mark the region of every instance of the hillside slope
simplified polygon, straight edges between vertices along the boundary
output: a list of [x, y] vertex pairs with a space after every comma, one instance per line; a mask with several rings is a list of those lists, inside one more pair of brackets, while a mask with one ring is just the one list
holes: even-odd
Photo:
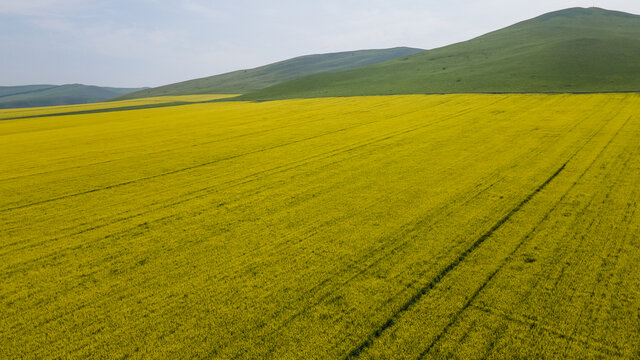
[[78, 84], [60, 85], [36, 85], [0, 87], [0, 109], [13, 108], [33, 107], [82, 104], [105, 101], [127, 93], [140, 90], [139, 88], [116, 88], [92, 86]]
[[286, 81], [314, 74], [340, 71], [365, 66], [415, 54], [424, 50], [404, 47], [375, 50], [364, 50], [303, 56], [251, 69], [237, 71], [163, 86], [144, 90], [126, 95], [116, 99], [121, 100], [145, 97], [200, 94], [208, 93], [215, 94], [242, 94], [260, 89]]
[[543, 15], [479, 37], [471, 40], [374, 65], [341, 72], [311, 76], [287, 82], [246, 95], [240, 99], [260, 100], [307, 97], [430, 93], [497, 92], [585, 92], [640, 91], [640, 16], [594, 8], [572, 8]]

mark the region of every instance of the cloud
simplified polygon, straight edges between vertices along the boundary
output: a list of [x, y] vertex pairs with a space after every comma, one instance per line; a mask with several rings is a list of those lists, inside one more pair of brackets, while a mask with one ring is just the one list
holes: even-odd
[[18, 1], [14, 0], [0, 0], [0, 14], [23, 16], [60, 16], [69, 11], [78, 11], [83, 6], [85, 2], [78, 0], [22, 0]]
[[82, 38], [78, 39], [94, 52], [105, 56], [153, 61], [161, 61], [165, 58], [170, 57], [172, 53], [184, 52], [187, 49], [182, 49], [180, 45], [185, 43], [182, 38], [176, 32], [159, 28], [155, 29], [150, 29], [131, 27], [124, 27], [113, 24], [104, 24], [83, 30]]
[[226, 22], [230, 19], [229, 15], [221, 11], [214, 7], [210, 6], [194, 1], [188, 0], [190, 1], [182, 1], [181, 8], [197, 16], [206, 18], [207, 20], [217, 22]]

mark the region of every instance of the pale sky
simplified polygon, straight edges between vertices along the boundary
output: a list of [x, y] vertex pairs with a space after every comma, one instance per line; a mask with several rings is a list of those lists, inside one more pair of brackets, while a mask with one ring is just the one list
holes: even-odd
[[640, 14], [640, 0], [393, 0], [260, 0], [0, 0], [0, 85], [53, 84], [78, 83], [104, 86], [127, 87], [155, 86], [262, 65], [302, 55], [364, 49], [406, 46], [430, 49], [469, 39], [547, 12], [572, 7], [598, 7]]

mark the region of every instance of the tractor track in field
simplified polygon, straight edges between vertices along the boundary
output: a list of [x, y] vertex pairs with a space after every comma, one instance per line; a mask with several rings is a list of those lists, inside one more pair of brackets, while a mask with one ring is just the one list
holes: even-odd
[[[406, 245], [406, 242], [391, 249], [382, 249], [387, 250], [384, 254], [380, 255], [381, 249], [374, 249], [370, 251], [361, 258], [366, 259], [374, 258], [374, 255], [379, 255], [373, 261], [360, 269], [342, 282], [333, 285], [334, 289], [322, 295], [312, 303], [305, 307], [286, 319], [279, 325], [275, 329], [276, 332], [284, 328], [308, 311], [314, 307], [320, 304], [329, 297], [333, 295], [336, 289], [340, 289], [368, 271], [385, 259], [387, 254], [395, 252]], [[416, 222], [408, 226], [404, 226], [391, 237], [396, 238], [401, 238], [405, 235], [409, 234], [420, 228], [427, 219], [433, 219], [433, 215], [440, 214], [441, 219], [434, 220], [430, 225], [431, 227], [442, 222], [446, 217], [455, 211], [453, 209], [446, 213], [441, 212], [452, 205], [448, 202], [440, 207], [431, 211]], [[327, 278], [309, 290], [298, 299], [298, 301], [320, 291], [323, 286], [330, 281], [331, 278]], [[497, 184], [503, 178], [500, 178], [487, 186], [479, 192], [474, 194], [462, 202], [463, 205], [471, 201]], [[265, 321], [260, 327], [266, 326], [269, 321]]]
[[[553, 290], [557, 289], [559, 283], [565, 274], [566, 270], [568, 266], [564, 260], [566, 257], [564, 256], [562, 257], [563, 261], [559, 260], [558, 258], [555, 262], [559, 263], [564, 261], [563, 265], [560, 270], [560, 274], [556, 279], [552, 287]], [[531, 293], [527, 293], [523, 298], [523, 300], [529, 298], [530, 294]], [[536, 287], [540, 280], [539, 278], [534, 284], [532, 288]], [[628, 163], [632, 158], [631, 156], [630, 156], [625, 163]], [[632, 213], [632, 214], [636, 211], [635, 207]], [[636, 151], [637, 153], [637, 148]]]
[[344, 359], [353, 359], [358, 358], [363, 351], [372, 345], [374, 340], [378, 338], [389, 328], [394, 325], [395, 321], [399, 318], [424, 296], [427, 294], [463, 261], [499, 229], [516, 213], [523, 207], [537, 194], [541, 191], [561, 173], [565, 168], [568, 162], [565, 162], [548, 178], [532, 192], [527, 195], [517, 206], [513, 208], [488, 230], [478, 238], [465, 250], [455, 259], [441, 270], [434, 278], [411, 297], [397, 310], [393, 312], [391, 316], [363, 342], [349, 353]]
[[[453, 270], [472, 253], [478, 248], [509, 220], [513, 215], [517, 213], [561, 173], [575, 156], [586, 147], [588, 143], [603, 130], [607, 124], [605, 121], [598, 131], [594, 132], [581, 147], [576, 150], [559, 168], [541, 184], [530, 193], [519, 203], [500, 219], [487, 231], [479, 237], [465, 250], [460, 255], [447, 265], [434, 277], [427, 284], [422, 287], [399, 308], [392, 313], [383, 324], [370, 334], [368, 338], [350, 351], [344, 358], [346, 360], [353, 359], [357, 359], [361, 353], [372, 345], [376, 339], [380, 338], [385, 331], [394, 325], [396, 321], [425, 295], [427, 294]], [[608, 146], [631, 118], [630, 116], [606, 145]], [[435, 343], [441, 336], [437, 336]], [[485, 287], [483, 285], [478, 293]], [[430, 345], [427, 349], [433, 348]]]
[[[473, 303], [480, 294], [494, 278], [507, 264], [511, 262], [513, 258], [521, 247], [530, 240], [541, 225], [548, 220], [550, 216], [558, 207], [566, 197], [584, 177], [602, 155], [609, 147], [615, 138], [617, 138], [622, 129], [627, 125], [631, 118], [630, 116], [621, 126], [594, 158], [585, 169], [563, 194], [545, 214], [517, 244], [515, 248], [507, 255], [500, 264], [485, 280], [480, 286], [469, 298], [463, 307], [453, 315], [449, 323], [435, 337], [427, 347], [418, 357], [418, 359], [424, 359], [431, 351], [435, 346], [449, 331], [460, 319], [462, 315]], [[589, 139], [585, 145], [574, 154], [563, 166], [573, 159], [595, 136], [595, 135]], [[622, 356], [619, 353], [614, 355]], [[590, 204], [592, 200], [586, 206]]]
[[[415, 231], [422, 226], [428, 217], [428, 215], [420, 218], [422, 219], [413, 223], [410, 230], [404, 231], [407, 233]], [[568, 129], [565, 133], [569, 134], [585, 121], [586, 119], [581, 120], [583, 121], [578, 121]], [[487, 188], [481, 191], [475, 195], [470, 199], [467, 200], [463, 203], [465, 204], [472, 200], [479, 195], [484, 191], [488, 190], [500, 181], [500, 179]], [[404, 241], [403, 243], [395, 247], [389, 251], [392, 254], [407, 245], [408, 241]], [[405, 292], [401, 291], [388, 300], [386, 302], [392, 302], [390, 301]], [[373, 250], [371, 253], [367, 254], [364, 258], [370, 257], [377, 252]], [[419, 281], [416, 280], [407, 285], [407, 287], [411, 287]], [[496, 176], [489, 175], [484, 179], [489, 179]], [[498, 174], [501, 172], [497, 169], [493, 174]], [[539, 149], [546, 145], [541, 145], [535, 149]], [[537, 153], [533, 150], [528, 152], [531, 153]], [[379, 259], [375, 262], [378, 263], [383, 259]], [[425, 274], [421, 273], [418, 277], [419, 278]], [[445, 217], [452, 214], [450, 211]], [[376, 264], [372, 264], [369, 268]]]
[[[536, 319], [525, 316], [526, 319], [519, 319], [512, 314], [503, 313], [498, 309], [493, 309], [472, 303], [470, 307], [474, 309], [498, 316], [508, 321], [526, 325], [532, 328], [536, 327], [539, 332], [544, 331], [561, 338], [580, 343], [593, 349], [595, 344], [595, 350], [605, 355], [612, 356], [624, 357], [620, 348], [614, 344], [607, 345], [598, 341], [588, 340], [590, 336], [585, 336], [579, 337], [571, 336], [548, 327], [541, 326]], [[549, 270], [537, 278], [517, 303], [521, 303], [530, 297], [542, 279], [548, 278]], [[558, 283], [565, 273], [567, 267], [566, 256], [562, 256], [562, 262], [558, 259], [551, 260], [552, 263], [562, 263], [560, 275], [556, 279], [551, 291], [556, 291]], [[592, 227], [596, 220], [594, 218], [589, 225], [585, 227], [584, 234]], [[592, 197], [589, 202], [583, 208], [581, 213], [594, 202]], [[631, 217], [635, 213], [636, 209], [631, 210]], [[631, 155], [624, 164], [627, 164], [632, 157]], [[585, 246], [581, 241], [581, 246]], [[487, 358], [487, 354], [482, 358]], [[622, 251], [619, 248], [618, 252]]]
[[[285, 328], [298, 318], [333, 295], [339, 289], [361, 276], [384, 260], [386, 255], [391, 254], [401, 249], [407, 245], [409, 240], [399, 245], [390, 249], [374, 249], [368, 252], [361, 258], [366, 259], [375, 258], [372, 262], [361, 268], [343, 281], [337, 284], [332, 285], [333, 288], [318, 297], [315, 301], [301, 309], [282, 321], [283, 322], [272, 331], [277, 332]], [[454, 210], [444, 213], [439, 212], [451, 206], [451, 202], [445, 204], [437, 209], [429, 212], [428, 215], [422, 216], [419, 220], [401, 227], [392, 237], [395, 238], [400, 238], [404, 235], [412, 233], [424, 225], [427, 219], [432, 219], [435, 214], [441, 214], [442, 219], [435, 220], [429, 224], [431, 229], [435, 225], [441, 223], [447, 216], [452, 214]], [[318, 293], [331, 279], [336, 277], [335, 275], [317, 284], [298, 299], [299, 300], [306, 298], [311, 294]], [[468, 203], [490, 189], [504, 178], [500, 178], [487, 186], [483, 189], [464, 200], [462, 204]], [[269, 321], [265, 321], [258, 327], [262, 328], [269, 324]], [[272, 346], [266, 354], [272, 354], [276, 346]], [[381, 255], [379, 254], [381, 250], [387, 250]]]
[[[405, 235], [415, 231], [419, 228], [423, 226], [427, 219], [433, 219], [434, 215], [439, 214], [444, 218], [452, 214], [454, 210], [444, 213], [442, 211], [451, 206], [451, 203], [447, 203], [435, 210], [431, 211], [409, 226], [409, 224], [400, 229], [393, 237], [396, 238], [401, 238]], [[378, 255], [376, 260], [359, 270], [343, 282], [332, 287], [339, 288], [347, 284], [359, 276], [365, 273], [385, 258], [385, 255], [379, 255], [381, 249], [377, 248], [370, 251], [361, 258], [367, 259]], [[275, 331], [283, 328], [310, 309], [317, 305], [333, 294], [333, 290], [321, 296], [316, 301], [297, 312], [285, 320], [282, 324], [277, 327]], [[466, 204], [492, 188], [504, 178], [499, 178], [471, 196], [466, 197], [462, 204]], [[305, 293], [304, 297], [308, 297], [309, 293], [317, 293], [330, 279], [326, 279], [309, 290]], [[401, 244], [391, 249], [387, 249], [385, 253], [393, 253], [406, 245], [409, 241], [406, 241]], [[501, 171], [497, 170], [485, 177], [484, 181], [496, 177], [494, 176]], [[441, 220], [432, 222], [431, 226], [441, 222]], [[264, 327], [269, 322], [265, 321], [260, 327]]]

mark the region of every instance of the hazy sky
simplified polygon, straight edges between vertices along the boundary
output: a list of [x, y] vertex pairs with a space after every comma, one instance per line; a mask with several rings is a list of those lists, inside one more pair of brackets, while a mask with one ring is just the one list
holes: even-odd
[[224, 0], [0, 0], [0, 85], [49, 84], [78, 83], [124, 87], [154, 86], [261, 65], [301, 55], [362, 49], [407, 46], [429, 49], [468, 39], [547, 12], [575, 6], [587, 7], [594, 6], [640, 14], [640, 0], [393, 0]]

